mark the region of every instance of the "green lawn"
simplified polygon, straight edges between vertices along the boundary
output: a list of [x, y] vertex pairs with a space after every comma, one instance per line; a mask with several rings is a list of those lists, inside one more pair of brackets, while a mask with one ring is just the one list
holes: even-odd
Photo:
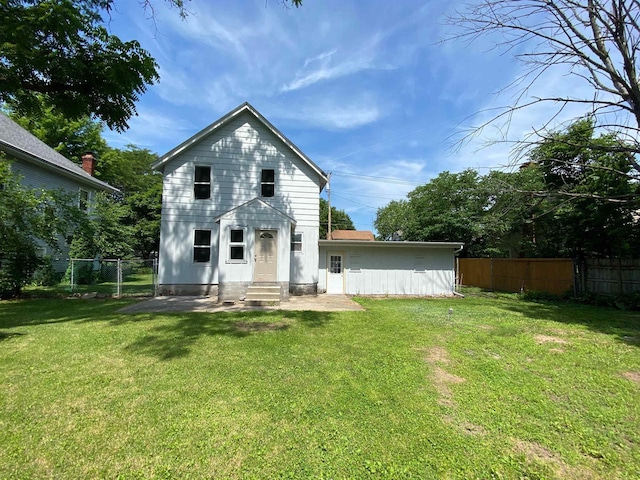
[[374, 300], [358, 299], [367, 312], [265, 312], [222, 314], [117, 314], [117, 310], [132, 300], [54, 299], [0, 302], [0, 478], [529, 478], [640, 478], [640, 314], [580, 306], [528, 303], [506, 294], [495, 298]]

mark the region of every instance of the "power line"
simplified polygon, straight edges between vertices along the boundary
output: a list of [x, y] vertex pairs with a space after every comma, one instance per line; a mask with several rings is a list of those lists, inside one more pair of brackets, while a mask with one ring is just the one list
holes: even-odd
[[352, 178], [365, 179], [366, 181], [370, 181], [386, 183], [391, 183], [408, 185], [417, 186], [423, 185], [423, 182], [412, 182], [397, 178], [372, 176], [367, 175], [353, 174], [344, 172], [340, 172], [332, 171], [332, 174], [340, 176], [348, 177]]

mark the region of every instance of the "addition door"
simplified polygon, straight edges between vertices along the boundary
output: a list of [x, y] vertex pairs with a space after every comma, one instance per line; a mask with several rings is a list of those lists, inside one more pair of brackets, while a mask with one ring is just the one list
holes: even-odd
[[255, 255], [255, 259], [254, 282], [259, 283], [273, 283], [277, 282], [277, 231], [272, 231], [256, 230]]
[[327, 252], [327, 294], [344, 294], [344, 255], [340, 252]]

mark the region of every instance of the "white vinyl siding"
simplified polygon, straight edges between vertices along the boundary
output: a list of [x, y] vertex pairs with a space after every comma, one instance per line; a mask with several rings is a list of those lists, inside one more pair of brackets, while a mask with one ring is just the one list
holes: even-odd
[[[243, 114], [184, 152], [166, 165], [163, 192], [163, 219], [170, 221], [187, 221], [219, 215], [261, 195], [262, 171], [269, 168], [275, 171], [276, 182], [274, 196], [265, 198], [271, 205], [294, 219], [302, 226], [317, 226], [319, 222], [319, 179], [317, 174], [282, 142], [251, 115]], [[211, 198], [193, 203], [193, 165], [211, 165]]]
[[318, 291], [323, 292], [327, 287], [327, 274], [330, 267], [330, 252], [337, 248], [343, 251], [343, 269], [345, 293], [355, 295], [412, 295], [429, 296], [452, 295], [455, 278], [453, 248], [411, 248], [390, 244], [369, 247], [365, 246], [346, 246], [334, 247], [322, 245], [320, 249], [320, 269]]

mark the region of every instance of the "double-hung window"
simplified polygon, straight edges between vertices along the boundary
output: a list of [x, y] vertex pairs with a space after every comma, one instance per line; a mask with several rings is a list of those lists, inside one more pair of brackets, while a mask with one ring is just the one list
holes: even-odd
[[194, 263], [206, 263], [210, 262], [211, 256], [211, 230], [194, 230], [194, 238], [193, 259]]
[[261, 169], [261, 197], [273, 197], [275, 194], [275, 170], [271, 169]]
[[89, 191], [81, 189], [79, 190], [78, 205], [79, 209], [85, 212], [89, 212], [90, 195]]
[[194, 195], [195, 199], [209, 199], [211, 194], [211, 166], [206, 166], [196, 165], [194, 175]]
[[230, 233], [230, 243], [229, 241], [230, 248], [229, 255], [229, 259], [233, 261], [241, 261], [245, 260], [245, 252], [246, 248], [245, 239], [245, 228], [231, 228]]
[[302, 252], [303, 240], [303, 234], [292, 231], [291, 236], [291, 252]]

